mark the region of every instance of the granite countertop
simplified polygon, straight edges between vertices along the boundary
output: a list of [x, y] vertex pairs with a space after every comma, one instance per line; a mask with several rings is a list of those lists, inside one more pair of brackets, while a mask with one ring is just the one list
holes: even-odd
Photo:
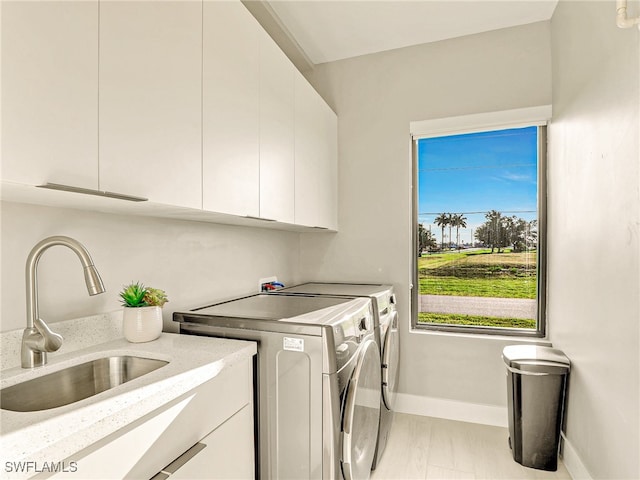
[[224, 368], [249, 358], [258, 352], [255, 342], [164, 333], [157, 340], [146, 343], [130, 343], [122, 338], [51, 358], [46, 366], [30, 370], [15, 367], [1, 371], [0, 389], [74, 365], [111, 355], [129, 355], [168, 360], [168, 364], [154, 371], [92, 397], [64, 406], [42, 411], [30, 412], [17, 412], [0, 410], [0, 452], [3, 468], [7, 462], [34, 461], [39, 462], [60, 462], [71, 455], [85, 448], [177, 398], [218, 375]]

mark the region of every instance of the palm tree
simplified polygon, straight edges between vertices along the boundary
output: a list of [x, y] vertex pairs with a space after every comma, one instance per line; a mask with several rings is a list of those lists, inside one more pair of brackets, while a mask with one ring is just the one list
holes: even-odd
[[466, 222], [467, 218], [462, 214], [452, 214], [451, 221], [452, 225], [456, 227], [457, 249], [460, 250], [460, 240], [459, 229], [468, 227]]
[[436, 225], [441, 227], [442, 234], [441, 237], [441, 250], [445, 249], [444, 248], [444, 231], [445, 227], [449, 224], [450, 218], [450, 214], [446, 213], [442, 213], [433, 220]]
[[424, 250], [431, 250], [438, 245], [437, 244], [435, 238], [432, 234], [431, 230], [425, 229], [423, 224], [419, 223], [418, 226], [418, 256], [419, 258]]

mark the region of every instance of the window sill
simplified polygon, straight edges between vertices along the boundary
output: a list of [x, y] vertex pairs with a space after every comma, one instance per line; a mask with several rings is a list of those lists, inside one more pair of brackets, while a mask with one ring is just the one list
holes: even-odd
[[465, 338], [470, 339], [470, 338], [486, 340], [494, 340], [502, 342], [508, 341], [512, 341], [520, 343], [527, 343], [545, 346], [552, 346], [552, 345], [548, 338], [535, 336], [534, 334], [528, 335], [520, 335], [516, 334], [508, 335], [504, 335], [492, 333], [485, 333], [477, 331], [469, 332], [464, 332], [445, 330], [438, 330], [432, 329], [411, 327], [409, 331], [411, 335], [418, 335]]

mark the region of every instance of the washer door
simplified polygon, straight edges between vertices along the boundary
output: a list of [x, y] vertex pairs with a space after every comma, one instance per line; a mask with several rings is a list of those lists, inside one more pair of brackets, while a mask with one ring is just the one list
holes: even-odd
[[342, 470], [346, 480], [360, 480], [369, 478], [376, 447], [380, 412], [380, 384], [381, 380], [379, 348], [375, 342], [369, 339], [361, 344], [357, 362], [348, 384], [344, 403], [342, 429]]
[[399, 343], [398, 320], [398, 315], [397, 310], [393, 310], [392, 317], [387, 332], [383, 340], [382, 369], [382, 395], [385, 406], [390, 410], [394, 410], [396, 398], [399, 358]]

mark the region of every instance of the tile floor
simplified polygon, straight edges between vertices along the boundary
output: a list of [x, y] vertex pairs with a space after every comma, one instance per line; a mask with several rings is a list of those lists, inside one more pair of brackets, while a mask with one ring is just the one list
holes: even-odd
[[536, 480], [540, 479], [571, 480], [570, 475], [560, 461], [557, 472], [548, 472], [524, 467], [513, 460], [508, 444], [508, 429], [504, 428], [405, 414], [396, 414], [387, 447], [381, 462], [371, 476], [371, 480], [411, 480], [415, 479], [442, 480], [480, 479], [495, 480]]

